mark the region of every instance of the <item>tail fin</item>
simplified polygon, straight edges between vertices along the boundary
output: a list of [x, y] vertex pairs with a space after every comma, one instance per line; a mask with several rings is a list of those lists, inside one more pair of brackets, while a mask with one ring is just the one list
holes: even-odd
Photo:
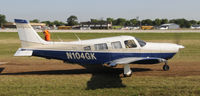
[[21, 41], [22, 48], [25, 48], [30, 46], [34, 44], [45, 44], [46, 41], [43, 40], [32, 27], [28, 21], [21, 19], [15, 19], [15, 21], [17, 28], [19, 37]]

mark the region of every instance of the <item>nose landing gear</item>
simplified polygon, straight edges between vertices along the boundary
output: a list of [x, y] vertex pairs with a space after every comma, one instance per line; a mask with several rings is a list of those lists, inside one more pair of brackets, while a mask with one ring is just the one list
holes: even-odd
[[167, 61], [163, 62], [166, 64], [164, 66], [163, 64], [163, 69], [164, 71], [168, 71], [170, 68], [168, 64], [167, 65]]
[[132, 72], [129, 64], [125, 64], [124, 67], [124, 74], [123, 72], [124, 77], [131, 77], [132, 76]]

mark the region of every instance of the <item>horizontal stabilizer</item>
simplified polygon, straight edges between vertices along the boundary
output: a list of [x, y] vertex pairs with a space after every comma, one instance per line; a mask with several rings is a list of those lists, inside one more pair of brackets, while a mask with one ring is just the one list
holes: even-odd
[[23, 49], [19, 48], [14, 55], [15, 56], [32, 56], [33, 51], [29, 49]]

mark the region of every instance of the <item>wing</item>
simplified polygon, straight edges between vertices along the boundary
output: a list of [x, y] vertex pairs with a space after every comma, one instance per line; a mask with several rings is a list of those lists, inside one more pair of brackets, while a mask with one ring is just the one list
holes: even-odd
[[114, 60], [109, 63], [109, 66], [116, 66], [118, 64], [154, 64], [162, 62], [166, 61], [165, 60], [165, 59], [153, 57], [128, 57], [126, 58], [122, 58]]

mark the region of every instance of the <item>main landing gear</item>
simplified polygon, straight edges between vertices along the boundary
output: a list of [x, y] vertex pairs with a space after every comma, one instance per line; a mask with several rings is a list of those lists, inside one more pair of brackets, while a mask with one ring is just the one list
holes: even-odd
[[[125, 64], [124, 67], [124, 74], [123, 72], [124, 77], [131, 77], [132, 75], [132, 71], [130, 67], [130, 64]], [[165, 64], [163, 65], [163, 69], [164, 71], [168, 71], [170, 68], [168, 64], [167, 60], [163, 60]]]
[[163, 62], [166, 64], [164, 66], [163, 64], [163, 69], [164, 71], [168, 71], [170, 68], [168, 64], [167, 66], [167, 61]]
[[124, 77], [131, 77], [132, 76], [132, 72], [129, 64], [125, 64], [124, 67], [124, 74], [123, 72]]

